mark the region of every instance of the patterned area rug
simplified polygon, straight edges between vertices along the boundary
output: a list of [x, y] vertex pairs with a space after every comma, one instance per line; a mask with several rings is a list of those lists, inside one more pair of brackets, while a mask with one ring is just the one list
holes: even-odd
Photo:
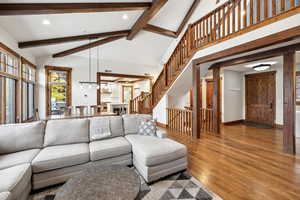
[[[141, 182], [141, 186], [139, 196], [135, 199], [140, 200], [184, 200], [220, 200], [222, 199], [208, 189], [202, 184], [193, 177], [186, 172], [182, 172], [165, 178], [149, 185], [145, 182], [140, 175]], [[56, 186], [31, 195], [31, 200], [54, 200], [56, 193], [60, 186]]]

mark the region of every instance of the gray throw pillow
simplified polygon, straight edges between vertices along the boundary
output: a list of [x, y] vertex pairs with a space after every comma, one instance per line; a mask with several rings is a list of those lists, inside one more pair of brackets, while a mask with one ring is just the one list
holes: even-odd
[[140, 123], [138, 131], [138, 134], [141, 135], [152, 136], [156, 136], [156, 129], [157, 131], [156, 124], [156, 120], [142, 120]]

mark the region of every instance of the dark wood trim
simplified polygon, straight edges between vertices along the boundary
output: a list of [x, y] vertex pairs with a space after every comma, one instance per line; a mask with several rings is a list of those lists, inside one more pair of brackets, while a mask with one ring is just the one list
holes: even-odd
[[0, 48], [4, 49], [4, 50], [13, 55], [16, 57], [20, 57], [20, 55], [7, 46], [1, 42], [0, 43]]
[[195, 62], [193, 62], [192, 76], [193, 88], [193, 105], [192, 110], [193, 108], [192, 117], [192, 135], [194, 139], [196, 139], [200, 138], [201, 129], [200, 110], [202, 107], [201, 95], [202, 95], [201, 89], [201, 85], [200, 80], [201, 82], [200, 75], [200, 67], [197, 66]]
[[[300, 76], [300, 71], [297, 71], [296, 73], [296, 77], [299, 76]], [[296, 101], [296, 105], [300, 105], [300, 101]], [[295, 79], [295, 81], [296, 81], [296, 80]], [[296, 87], [296, 89], [297, 89], [297, 88]]]
[[220, 68], [214, 68], [213, 71], [213, 108], [212, 106], [213, 112], [213, 133], [218, 134], [220, 134], [221, 114], [221, 110], [220, 106], [221, 98], [220, 77]]
[[99, 46], [104, 44], [118, 40], [124, 37], [125, 36], [116, 36], [112, 37], [109, 37], [104, 39], [98, 40], [94, 42], [84, 45], [77, 47], [64, 51], [57, 53], [53, 55], [53, 58], [60, 57], [68, 56], [69, 55], [82, 51]]
[[75, 13], [103, 12], [123, 11], [140, 10], [144, 10], [149, 8], [152, 4], [149, 2], [131, 2], [121, 3], [116, 3], [33, 3], [11, 4], [0, 4], [0, 16], [13, 15], [29, 15], [52, 14]]
[[59, 44], [63, 43], [79, 41], [91, 39], [96, 39], [105, 37], [122, 36], [126, 36], [129, 34], [130, 30], [120, 30], [122, 31], [118, 31], [99, 33], [89, 34], [73, 36], [56, 38], [40, 40], [29, 41], [21, 42], [18, 43], [19, 48], [23, 48], [36, 47], [48, 45]]
[[159, 127], [164, 128], [168, 128], [168, 125], [163, 123], [157, 122], [156, 121], [156, 125]]
[[21, 63], [23, 64], [27, 64], [31, 66], [31, 67], [35, 69], [38, 67], [32, 63], [25, 58], [23, 57], [21, 57]]
[[295, 154], [296, 153], [295, 134], [295, 118], [296, 114], [295, 97], [295, 84], [296, 66], [296, 62], [295, 51], [289, 51], [284, 54], [283, 59], [284, 60], [283, 65], [283, 88], [284, 106], [284, 119], [283, 136], [283, 140], [284, 152], [291, 154]]
[[219, 67], [224, 67], [237, 65], [260, 60], [280, 56], [284, 53], [291, 50], [296, 51], [300, 50], [300, 43], [296, 43], [298, 44], [294, 44], [283, 47], [278, 48], [257, 53], [240, 57], [225, 61], [216, 63], [219, 64], [208, 68], [211, 69], [216, 66]]
[[178, 28], [176, 33], [176, 37], [178, 37], [181, 33], [191, 17], [195, 11], [198, 6], [200, 2], [200, 0], [194, 0], [193, 4], [192, 5], [186, 15]]
[[165, 29], [154, 25], [148, 24], [143, 28], [143, 30], [158, 34], [166, 36], [173, 38], [177, 38], [176, 32]]
[[224, 122], [221, 124], [225, 125], [229, 125], [227, 126], [232, 125], [242, 124], [246, 121], [242, 119], [241, 120], [237, 120], [228, 122]]
[[133, 26], [128, 36], [127, 37], [128, 40], [132, 40], [146, 25], [159, 11], [167, 2], [169, 0], [154, 0], [150, 8], [145, 11], [144, 12], [136, 22]]
[[48, 117], [51, 113], [50, 112], [49, 100], [50, 96], [49, 86], [49, 82], [50, 70], [62, 71], [66, 71], [67, 73], [67, 106], [71, 106], [72, 104], [72, 68], [68, 67], [52, 66], [47, 65], [46, 67], [45, 65], [45, 88], [46, 86], [45, 91], [46, 114]]
[[208, 55], [195, 59], [193, 60], [198, 64], [215, 61], [216, 60], [230, 56], [232, 56], [251, 51], [266, 47], [272, 45], [284, 42], [290, 41], [300, 36], [300, 26], [298, 26], [293, 28], [277, 33], [249, 42], [240, 45], [224, 50]]

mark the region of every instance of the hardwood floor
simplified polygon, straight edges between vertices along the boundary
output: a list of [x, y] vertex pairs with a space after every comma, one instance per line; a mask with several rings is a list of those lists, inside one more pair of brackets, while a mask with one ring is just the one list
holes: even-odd
[[[247, 200], [293, 200], [300, 199], [300, 157], [290, 155], [282, 153], [282, 131], [277, 129], [262, 129], [241, 125], [223, 126], [220, 137], [208, 134], [202, 134], [200, 139], [195, 140], [180, 133], [176, 133], [168, 130], [169, 137], [174, 139], [186, 145], [188, 149], [189, 170], [192, 175], [198, 179], [210, 189], [226, 200], [234, 200], [238, 199]], [[296, 145], [300, 151], [300, 144]]]

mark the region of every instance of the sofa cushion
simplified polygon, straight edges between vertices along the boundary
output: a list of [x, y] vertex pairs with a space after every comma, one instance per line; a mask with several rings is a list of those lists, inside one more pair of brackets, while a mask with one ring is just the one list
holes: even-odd
[[10, 192], [6, 191], [7, 192], [1, 192], [0, 195], [0, 200], [11, 200], [11, 196]]
[[152, 118], [152, 116], [151, 115], [137, 114], [131, 114], [127, 115], [123, 115], [124, 131], [125, 135], [130, 134], [137, 134], [138, 132], [139, 126], [141, 122], [141, 121], [146, 120], [151, 120]]
[[44, 146], [64, 145], [65, 144], [85, 143], [89, 142], [89, 120], [87, 119], [68, 119], [66, 120], [51, 120], [47, 122], [45, 134]]
[[108, 117], [93, 117], [95, 118], [90, 118], [89, 129], [90, 141], [94, 141], [111, 137], [110, 120], [110, 118]]
[[139, 163], [141, 163], [147, 166], [152, 166], [176, 160], [185, 156], [186, 156], [187, 152], [186, 147], [183, 145], [173, 140], [169, 139], [163, 139], [155, 137], [150, 136], [132, 135], [127, 135], [126, 138], [131, 144], [132, 146], [132, 151], [134, 155], [135, 158], [138, 159]]
[[40, 149], [34, 149], [30, 150], [27, 150], [14, 153], [6, 154], [0, 156], [0, 169], [8, 168], [14, 166], [21, 164], [30, 163], [35, 157], [38, 153], [39, 153]]
[[83, 143], [79, 144], [75, 144], [63, 145], [47, 147], [40, 151], [40, 152], [35, 158], [32, 162], [32, 164], [33, 172], [36, 173], [67, 167], [85, 163], [90, 161], [89, 160], [89, 147], [87, 143]]
[[41, 121], [36, 122], [17, 124], [0, 125], [1, 140], [0, 141], [0, 154], [4, 154], [31, 149], [33, 149], [42, 148], [43, 144], [44, 134], [45, 123]]
[[114, 138], [97, 141], [92, 142], [89, 144], [90, 150], [90, 156], [92, 161], [115, 157], [126, 154], [131, 153], [131, 146], [129, 142], [123, 137], [118, 137]]
[[31, 183], [31, 169], [30, 164], [21, 164], [23, 165], [19, 165], [12, 167], [6, 169], [0, 170], [0, 178], [1, 182], [0, 187], [0, 192], [4, 192], [8, 191], [11, 193], [12, 199], [19, 199], [19, 198], [25, 190]]
[[[90, 132], [89, 130], [90, 136], [90, 141], [94, 141], [102, 139], [117, 137], [125, 135], [124, 134], [123, 125], [123, 121], [121, 116], [113, 116], [111, 117], [98, 117], [90, 118]], [[107, 122], [106, 120], [108, 120], [109, 124], [109, 130], [110, 134], [102, 134], [103, 132], [105, 133], [107, 128], [103, 127], [105, 128], [101, 127], [104, 125], [105, 126]]]

